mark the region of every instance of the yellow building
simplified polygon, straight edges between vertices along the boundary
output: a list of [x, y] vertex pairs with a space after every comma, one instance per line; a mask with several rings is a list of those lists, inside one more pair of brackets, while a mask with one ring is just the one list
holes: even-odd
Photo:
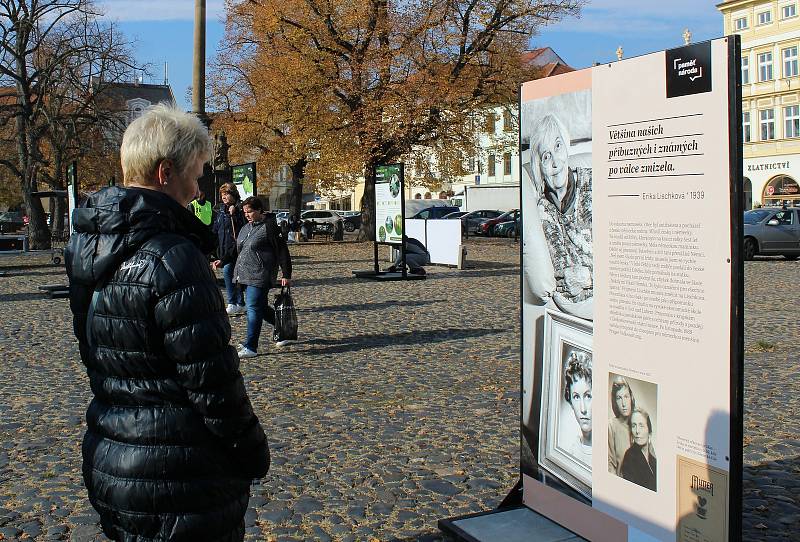
[[787, 200], [800, 206], [800, 89], [799, 57], [800, 43], [800, 0], [731, 0], [716, 5], [723, 15], [725, 35], [736, 34], [741, 35], [742, 55], [742, 82], [744, 149], [744, 178], [745, 208], [749, 209], [754, 204], [774, 205]]

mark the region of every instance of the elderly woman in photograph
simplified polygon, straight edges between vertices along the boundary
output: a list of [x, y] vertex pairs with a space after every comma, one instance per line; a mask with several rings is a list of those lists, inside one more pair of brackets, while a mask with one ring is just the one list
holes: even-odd
[[569, 162], [570, 137], [565, 126], [555, 115], [547, 114], [536, 123], [531, 137], [529, 173], [531, 185], [526, 192], [530, 193], [525, 211], [530, 214], [526, 221], [524, 244], [526, 282], [536, 304], [553, 306], [569, 314], [589, 320], [593, 319], [593, 259], [592, 234], [591, 168], [571, 168]]
[[92, 506], [97, 510], [104, 533], [114, 541], [243, 540], [251, 480], [265, 475], [270, 464], [267, 441], [247, 395], [235, 349], [229, 344], [231, 331], [224, 303], [207, 257], [214, 247], [213, 233], [186, 208], [198, 192], [198, 180], [213, 148], [206, 128], [198, 118], [169, 105], [157, 105], [132, 122], [122, 136], [121, 159], [125, 187], [109, 187], [95, 193], [73, 214], [75, 229], [66, 253], [74, 331], [94, 396], [85, 415], [87, 428], [82, 447], [84, 480]]
[[608, 431], [608, 466], [609, 472], [619, 475], [622, 462], [624, 455], [631, 445], [631, 435], [629, 422], [631, 414], [636, 407], [634, 396], [628, 381], [623, 376], [616, 376], [612, 381], [610, 397], [614, 417], [609, 420]]
[[592, 369], [591, 354], [586, 352], [573, 350], [569, 353], [565, 366], [564, 398], [572, 408], [574, 414], [580, 430], [574, 441], [567, 448], [571, 455], [586, 465], [591, 469], [592, 461]]
[[657, 467], [656, 458], [651, 449], [652, 424], [649, 414], [641, 408], [635, 408], [630, 417], [629, 424], [633, 442], [625, 454], [620, 469], [620, 473], [623, 478], [653, 491], [657, 491]]

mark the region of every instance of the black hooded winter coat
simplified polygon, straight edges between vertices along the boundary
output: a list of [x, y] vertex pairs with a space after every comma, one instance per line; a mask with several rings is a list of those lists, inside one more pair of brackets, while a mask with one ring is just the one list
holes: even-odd
[[73, 214], [75, 228], [66, 253], [74, 331], [94, 396], [87, 412], [87, 429], [83, 442], [83, 474], [91, 503], [100, 515], [104, 532], [112, 539], [126, 541], [175, 540], [242, 540], [251, 479], [265, 475], [270, 464], [267, 441], [246, 393], [235, 349], [229, 345], [231, 331], [223, 300], [205, 256], [215, 245], [211, 232], [186, 209], [166, 195], [152, 190], [114, 187], [96, 193]]

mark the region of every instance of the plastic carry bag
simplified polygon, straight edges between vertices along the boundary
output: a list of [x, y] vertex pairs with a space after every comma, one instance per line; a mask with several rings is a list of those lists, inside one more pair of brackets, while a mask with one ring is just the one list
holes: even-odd
[[297, 340], [297, 335], [298, 327], [296, 311], [289, 287], [282, 287], [280, 293], [275, 297], [274, 310], [275, 310], [274, 341]]

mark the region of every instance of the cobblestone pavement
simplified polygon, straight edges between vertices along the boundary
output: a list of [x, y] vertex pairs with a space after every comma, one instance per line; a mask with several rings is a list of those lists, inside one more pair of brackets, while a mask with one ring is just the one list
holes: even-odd
[[[270, 439], [273, 461], [269, 475], [254, 488], [247, 517], [248, 540], [440, 541], [437, 519], [495, 508], [515, 482], [518, 464], [518, 290], [518, 245], [508, 240], [469, 240], [470, 269], [429, 268], [428, 281], [381, 283], [355, 281], [349, 272], [371, 266], [371, 244], [293, 246], [296, 282], [293, 291], [299, 311], [301, 341], [282, 349], [271, 347], [262, 355], [241, 364], [250, 395]], [[67, 299], [47, 300], [36, 288], [40, 285], [67, 281], [62, 267], [49, 266], [47, 255], [6, 256], [0, 256], [0, 535], [0, 540], [101, 540], [97, 516], [88, 504], [80, 473], [80, 444], [90, 392], [73, 337]], [[746, 328], [744, 540], [798, 540], [800, 521], [800, 437], [793, 417], [800, 410], [796, 310], [792, 298], [800, 279], [800, 263], [774, 259], [747, 263]], [[243, 338], [244, 318], [233, 320], [235, 340]]]

